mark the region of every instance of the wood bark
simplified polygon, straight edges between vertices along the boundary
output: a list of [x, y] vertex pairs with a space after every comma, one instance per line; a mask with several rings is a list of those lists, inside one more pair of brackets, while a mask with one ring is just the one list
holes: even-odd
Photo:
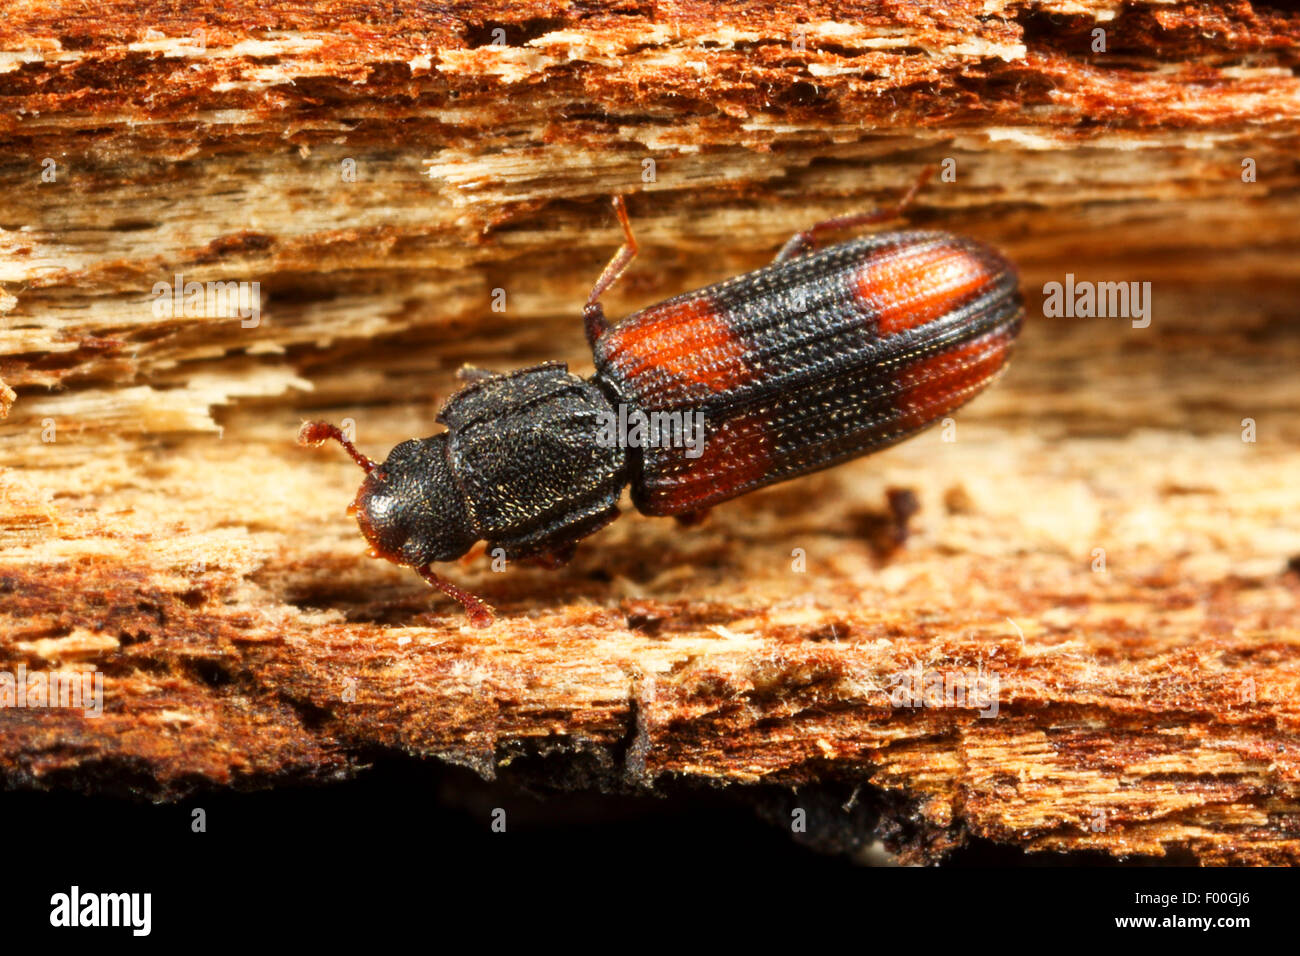
[[[27, 2], [9, 5], [0, 36], [0, 671], [97, 668], [107, 689], [103, 716], [40, 708], [0, 710], [0, 775], [8, 787], [69, 788], [171, 799], [204, 787], [252, 788], [353, 774], [376, 749], [459, 763], [508, 781], [526, 755], [531, 785], [656, 793], [665, 786], [790, 787], [792, 807], [847, 786], [853, 806], [827, 809], [836, 847], [851, 849], [878, 835], [906, 861], [935, 861], [973, 835], [1024, 848], [1225, 863], [1295, 862], [1300, 852], [1300, 552], [1297, 289], [1300, 272], [1300, 16], [1259, 4], [1109, 2], [783, 3], [504, 4]], [[426, 434], [462, 363], [502, 370], [552, 358], [591, 372], [579, 316], [589, 286], [621, 239], [607, 198], [626, 194], [642, 254], [605, 302], [611, 317], [764, 263], [790, 234], [820, 219], [893, 199], [928, 163], [952, 170], [920, 194], [909, 221], [991, 240], [1021, 265], [1030, 315], [1009, 374], [944, 427], [872, 458], [728, 503], [697, 529], [627, 512], [558, 573], [522, 566], [495, 574], [481, 551], [448, 571], [498, 608], [498, 624], [478, 631], [409, 571], [371, 560], [345, 508], [361, 475], [341, 453], [294, 445], [304, 418], [352, 419], [361, 449], [379, 458], [397, 441]], [[1075, 279], [1152, 283], [1152, 322], [1043, 315], [1044, 285]], [[156, 283], [259, 282], [260, 316], [162, 314], [155, 287]], [[898, 676], [911, 674], [960, 686], [974, 675], [997, 681], [997, 716], [973, 706], [897, 706]], [[900, 523], [889, 491], [920, 506]]]

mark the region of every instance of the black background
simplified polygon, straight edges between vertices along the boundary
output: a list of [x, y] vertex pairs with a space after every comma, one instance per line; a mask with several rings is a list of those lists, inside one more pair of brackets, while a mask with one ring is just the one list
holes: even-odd
[[[1101, 857], [1030, 855], [977, 840], [953, 854], [942, 868], [865, 867], [800, 846], [784, 831], [722, 793], [703, 791], [666, 798], [559, 795], [540, 800], [511, 788], [484, 783], [468, 771], [392, 757], [345, 783], [246, 793], [206, 793], [172, 804], [28, 791], [0, 793], [5, 869], [0, 917], [7, 940], [17, 942], [39, 933], [52, 941], [155, 946], [161, 942], [339, 944], [346, 939], [392, 941], [415, 932], [433, 948], [460, 946], [463, 931], [483, 942], [512, 938], [585, 948], [612, 945], [616, 937], [586, 935], [613, 930], [621, 941], [668, 945], [673, 937], [772, 940], [774, 932], [809, 941], [833, 927], [851, 932], [852, 945], [989, 947], [1016, 938], [1083, 941], [1092, 937], [1177, 945], [1194, 936], [1212, 945], [1254, 945], [1256, 931], [1282, 929], [1296, 886], [1291, 869], [1176, 869], [1143, 860], [1098, 868]], [[75, 885], [85, 892], [152, 892], [152, 934], [140, 940], [123, 928], [52, 929], [50, 897]], [[1114, 916], [1171, 914], [1251, 916], [1250, 929], [1115, 929]], [[1133, 893], [1250, 892], [1247, 906], [1156, 907], [1135, 905]], [[506, 833], [491, 831], [492, 808], [506, 809]], [[206, 810], [207, 832], [193, 833], [193, 808]]]

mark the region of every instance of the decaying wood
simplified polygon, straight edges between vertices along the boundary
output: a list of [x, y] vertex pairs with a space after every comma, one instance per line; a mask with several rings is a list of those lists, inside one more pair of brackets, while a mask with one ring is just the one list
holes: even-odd
[[[789, 785], [795, 803], [831, 783], [852, 786], [884, 815], [878, 830], [906, 860], [935, 860], [973, 834], [1032, 850], [1093, 850], [1227, 862], [1295, 862], [1300, 855], [1300, 537], [1296, 293], [1300, 270], [1300, 17], [1242, 3], [948, 2], [941, 20], [924, 4], [615, 5], [590, 14], [560, 3], [373, 5], [73, 3], [30, 0], [0, 21], [0, 316], [0, 671], [98, 668], [107, 692], [103, 716], [36, 708], [0, 710], [0, 771], [7, 785], [177, 795], [208, 786], [254, 787], [351, 774], [376, 747], [456, 762], [508, 779], [519, 756], [538, 755], [549, 784], [651, 792], [668, 784]], [[619, 240], [607, 196], [626, 193], [643, 254], [606, 303], [611, 316], [762, 263], [799, 227], [897, 195], [923, 165], [952, 158], [958, 176], [921, 194], [912, 221], [991, 239], [1023, 266], [1030, 317], [1010, 373], [955, 422], [881, 455], [726, 505], [694, 530], [630, 514], [586, 543], [568, 569], [492, 571], [479, 553], [452, 572], [500, 610], [495, 627], [479, 632], [409, 572], [370, 560], [345, 508], [360, 476], [342, 454], [293, 445], [304, 417], [352, 418], [368, 454], [425, 433], [462, 362], [503, 369], [554, 357], [591, 370], [577, 315], [589, 285]], [[1153, 283], [1153, 321], [1042, 317], [1040, 290], [1065, 276]], [[157, 314], [154, 284], [183, 280], [260, 282], [261, 319]], [[970, 706], [897, 706], [898, 675], [997, 679], [997, 716]], [[889, 489], [911, 491], [920, 506], [905, 535], [886, 504]]]

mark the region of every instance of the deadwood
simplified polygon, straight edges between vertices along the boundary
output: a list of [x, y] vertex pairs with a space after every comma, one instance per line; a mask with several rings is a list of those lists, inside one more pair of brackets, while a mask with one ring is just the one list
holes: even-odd
[[[172, 3], [10, 3], [0, 33], [0, 583], [0, 671], [95, 668], [105, 676], [104, 714], [33, 708], [0, 710], [0, 773], [8, 787], [123, 790], [169, 799], [202, 787], [258, 787], [355, 773], [361, 755], [385, 748], [509, 778], [512, 759], [537, 754], [551, 785], [652, 792], [669, 784], [792, 787], [791, 806], [839, 786], [873, 809], [838, 845], [852, 847], [876, 830], [907, 860], [934, 860], [973, 835], [1033, 850], [1089, 850], [1225, 862], [1294, 862], [1300, 854], [1300, 537], [1296, 293], [1300, 270], [1300, 17], [1250, 3], [949, 2], [938, 20], [927, 3], [611, 4], [597, 13], [562, 4]], [[606, 302], [611, 316], [759, 264], [810, 222], [895, 197], [925, 163], [956, 173], [921, 193], [911, 220], [991, 240], [1022, 265], [1030, 317], [1010, 373], [955, 421], [882, 455], [722, 506], [698, 529], [630, 515], [586, 542], [567, 569], [494, 572], [480, 553], [450, 572], [501, 612], [496, 626], [480, 632], [411, 573], [368, 559], [346, 506], [360, 475], [343, 454], [294, 446], [303, 418], [352, 419], [368, 455], [426, 433], [462, 362], [499, 369], [557, 357], [590, 371], [578, 315], [589, 286], [620, 239], [607, 197], [626, 193], [643, 253]], [[1152, 283], [1152, 320], [1043, 317], [1042, 288], [1066, 277]], [[259, 316], [167, 315], [154, 289], [182, 280], [258, 283]], [[898, 707], [897, 680], [996, 681], [996, 717], [966, 706]], [[885, 502], [918, 501], [906, 535]]]

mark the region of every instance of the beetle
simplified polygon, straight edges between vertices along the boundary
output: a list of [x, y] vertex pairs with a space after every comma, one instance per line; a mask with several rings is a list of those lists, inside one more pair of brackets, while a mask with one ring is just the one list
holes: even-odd
[[[720, 502], [888, 447], [930, 426], [973, 397], [1004, 369], [1024, 315], [1017, 270], [1004, 256], [977, 240], [934, 231], [882, 232], [817, 250], [822, 233], [890, 220], [900, 215], [933, 170], [927, 169], [893, 207], [828, 219], [794, 235], [767, 267], [658, 303], [611, 325], [599, 300], [639, 251], [621, 196], [612, 200], [625, 240], [594, 284], [583, 311], [584, 326], [596, 373], [585, 381], [554, 361], [503, 374], [464, 368], [462, 388], [447, 399], [436, 418], [443, 432], [397, 444], [382, 464], [371, 461], [333, 424], [307, 421], [298, 435], [302, 445], [337, 440], [367, 473], [350, 510], [375, 556], [409, 567], [463, 606], [472, 624], [486, 627], [494, 618], [485, 603], [434, 572], [432, 564], [461, 558], [480, 539], [512, 559], [529, 558], [551, 568], [568, 562], [577, 542], [615, 519], [624, 486], [640, 512], [692, 523]], [[695, 457], [673, 441], [610, 440], [603, 430], [617, 409], [622, 418], [694, 413], [703, 423], [704, 443]]]

